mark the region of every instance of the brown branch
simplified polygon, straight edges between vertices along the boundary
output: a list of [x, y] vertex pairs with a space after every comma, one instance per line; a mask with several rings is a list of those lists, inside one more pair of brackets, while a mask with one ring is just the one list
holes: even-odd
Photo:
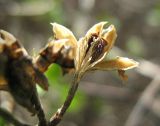
[[77, 90], [80, 78], [78, 73], [75, 73], [74, 78], [71, 85], [70, 90], [69, 88], [68, 94], [64, 103], [61, 107], [62, 108], [59, 108], [55, 114], [54, 114], [50, 120], [49, 125], [50, 126], [55, 126], [62, 120], [63, 116], [69, 107], [74, 97]]
[[26, 124], [25, 124], [21, 122], [11, 115], [12, 114], [8, 112], [8, 111], [1, 108], [0, 109], [0, 115], [3, 119], [12, 124], [16, 126], [31, 126]]
[[160, 85], [160, 77], [158, 76], [157, 76], [146, 89], [137, 103], [129, 117], [127, 121], [125, 126], [139, 126], [140, 122], [145, 119], [143, 119], [145, 115], [148, 111], [148, 110], [152, 109], [153, 103], [155, 102], [153, 102], [158, 91], [159, 91]]
[[38, 126], [47, 126], [47, 122], [45, 116], [45, 114], [42, 107], [37, 93], [36, 88], [34, 93], [35, 93], [33, 96], [32, 101], [35, 106], [35, 108], [37, 111], [37, 116], [39, 120], [39, 122]]

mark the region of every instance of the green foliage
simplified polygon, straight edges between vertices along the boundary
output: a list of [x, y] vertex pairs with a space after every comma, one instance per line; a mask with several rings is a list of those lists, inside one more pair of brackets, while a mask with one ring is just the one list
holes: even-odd
[[49, 80], [50, 85], [53, 86], [53, 84], [58, 83], [59, 83], [59, 79], [62, 78], [62, 70], [60, 66], [56, 64], [52, 64], [49, 68], [46, 73], [45, 73], [47, 77]]
[[126, 46], [129, 52], [137, 56], [144, 56], [145, 54], [145, 46], [140, 38], [136, 37], [137, 36], [134, 36], [130, 37], [130, 38], [126, 44]]
[[0, 117], [0, 126], [5, 126], [5, 120], [4, 122], [3, 118]]
[[64, 23], [64, 18], [65, 20], [64, 15], [64, 11], [62, 6], [63, 4], [62, 5], [62, 0], [54, 0], [53, 4], [54, 6], [50, 12], [49, 11], [49, 16], [51, 20], [49, 21], [55, 22]]
[[[39, 24], [41, 20], [43, 24], [44, 22], [48, 23], [53, 22], [58, 22], [64, 24], [64, 14], [65, 12], [63, 8], [63, 0], [21, 0], [21, 2], [19, 3], [21, 3], [27, 6], [27, 5], [31, 5], [35, 4], [42, 6], [44, 2], [45, 5], [43, 6], [45, 7], [39, 8], [43, 10], [38, 10], [40, 11], [44, 10], [42, 11], [48, 10], [48, 12], [46, 13], [42, 13], [41, 15], [33, 17], [32, 20], [34, 20], [34, 18], [37, 22], [37, 19]], [[35, 9], [33, 8], [32, 8], [30, 9]]]
[[85, 96], [84, 92], [78, 91], [77, 92], [74, 99], [73, 100], [69, 110], [67, 111], [69, 112], [71, 112], [74, 113], [72, 112], [77, 113], [85, 106], [87, 100], [86, 99], [86, 94]]
[[146, 20], [149, 25], [154, 26], [160, 26], [160, 4], [157, 4], [155, 8], [154, 8], [148, 13], [147, 18]]
[[103, 100], [96, 97], [95, 97], [93, 101], [92, 99], [92, 105], [96, 113], [100, 112], [102, 108], [105, 104], [105, 102]]

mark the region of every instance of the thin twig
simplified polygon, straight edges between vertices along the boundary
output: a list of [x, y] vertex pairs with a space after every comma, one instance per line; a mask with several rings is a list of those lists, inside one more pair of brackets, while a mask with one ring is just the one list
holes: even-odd
[[139, 126], [141, 121], [145, 120], [143, 119], [146, 113], [151, 109], [152, 109], [152, 106], [154, 102], [153, 102], [155, 98], [157, 93], [158, 93], [160, 86], [160, 78], [158, 75], [149, 85], [143, 93], [141, 97], [134, 108], [127, 121], [125, 125], [126, 126]]
[[23, 123], [18, 120], [14, 117], [13, 116], [13, 115], [6, 110], [5, 110], [1, 108], [0, 109], [0, 115], [3, 119], [12, 124], [16, 126], [31, 126], [27, 124], [25, 124]]
[[69, 107], [74, 97], [77, 90], [80, 78], [79, 79], [79, 74], [77, 73], [75, 73], [74, 78], [73, 80], [70, 88], [68, 94], [64, 103], [61, 107], [62, 108], [59, 108], [55, 114], [54, 114], [50, 120], [49, 125], [50, 126], [56, 126], [62, 119], [62, 118], [66, 111]]
[[37, 116], [39, 120], [39, 122], [38, 126], [47, 126], [47, 122], [45, 116], [45, 114], [41, 105], [38, 95], [36, 88], [34, 93], [35, 93], [33, 96], [32, 101], [35, 106], [35, 108], [37, 111]]

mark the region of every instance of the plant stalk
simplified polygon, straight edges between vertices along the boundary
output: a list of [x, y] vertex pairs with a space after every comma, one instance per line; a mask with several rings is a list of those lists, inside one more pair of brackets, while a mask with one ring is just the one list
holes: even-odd
[[49, 125], [50, 126], [56, 126], [62, 119], [65, 113], [69, 107], [74, 97], [77, 90], [80, 79], [79, 73], [75, 73], [73, 80], [71, 84], [71, 86], [68, 92], [68, 94], [64, 103], [63, 104], [52, 117], [50, 120]]
[[37, 110], [37, 113], [36, 113], [39, 120], [39, 122], [38, 126], [47, 126], [47, 121], [45, 117], [45, 114], [41, 105], [38, 95], [36, 88], [35, 89], [34, 94], [32, 98], [33, 105], [35, 105], [35, 109]]

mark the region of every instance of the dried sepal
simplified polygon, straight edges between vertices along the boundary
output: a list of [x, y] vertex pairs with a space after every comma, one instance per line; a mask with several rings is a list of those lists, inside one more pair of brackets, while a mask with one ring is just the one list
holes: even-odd
[[2, 30], [0, 30], [0, 35], [1, 39], [5, 41], [7, 45], [8, 43], [8, 45], [11, 44], [16, 41], [16, 39], [13, 35], [6, 31]]
[[62, 39], [58, 40], [53, 40], [47, 44], [45, 48], [42, 49], [37, 57], [35, 58], [34, 63], [37, 68], [43, 73], [47, 70], [50, 64], [56, 62], [56, 61], [58, 58], [59, 57], [60, 57], [62, 49], [65, 47], [66, 43], [69, 40], [65, 39]]
[[107, 46], [105, 46], [104, 51], [104, 52], [108, 53], [113, 46], [117, 37], [116, 29], [115, 29], [114, 25], [110, 25], [108, 28], [103, 30], [102, 33], [102, 38], [107, 42]]
[[8, 52], [11, 57], [15, 59], [16, 59], [27, 56], [29, 54], [27, 52], [18, 41], [16, 41], [12, 43], [8, 48]]
[[79, 71], [81, 69], [84, 59], [86, 55], [86, 53], [85, 53], [87, 48], [86, 44], [87, 46], [87, 42], [86, 38], [80, 38], [78, 42], [78, 48], [77, 46], [76, 51], [75, 62], [74, 60], [75, 63], [76, 71]]
[[102, 22], [98, 23], [91, 27], [86, 34], [86, 36], [91, 36], [89, 35], [95, 34], [99, 35], [101, 31], [102, 31], [104, 27], [107, 23], [108, 22]]
[[57, 53], [60, 49], [61, 51], [61, 49], [63, 46], [66, 47], [68, 43], [69, 40], [67, 39], [60, 39], [58, 40], [52, 40], [52, 41], [48, 43], [46, 47], [51, 47], [54, 54], [55, 53]]
[[111, 60], [109, 60], [103, 61], [95, 65], [92, 69], [101, 70], [126, 70], [131, 69], [138, 66], [138, 62], [137, 62], [132, 59], [131, 59], [124, 57], [116, 57], [115, 59]]
[[52, 27], [53, 25], [53, 30], [54, 36], [56, 40], [63, 39], [68, 39], [69, 41], [68, 45], [75, 47], [77, 47], [77, 41], [75, 37], [71, 31], [67, 28], [59, 24], [55, 23], [51, 23]]
[[4, 41], [0, 36], [0, 44], [3, 44], [4, 42]]
[[43, 73], [47, 70], [50, 65], [50, 64], [54, 63], [59, 64], [62, 68], [62, 69], [64, 72], [65, 73], [70, 71], [68, 70], [74, 68], [74, 57], [75, 57], [73, 53], [73, 47], [69, 46], [69, 40], [67, 39], [60, 39], [58, 40], [53, 40], [46, 45], [46, 47], [41, 50], [37, 58], [35, 59], [34, 63], [36, 67], [37, 68]]
[[28, 55], [27, 52], [17, 40], [13, 35], [6, 31], [2, 30], [0, 30], [0, 39], [2, 44], [1, 49], [3, 46], [3, 52], [4, 50], [6, 54], [11, 57], [15, 59], [20, 58], [24, 56]]
[[65, 43], [65, 47], [71, 48], [68, 54], [70, 54], [67, 56], [71, 58], [69, 59], [77, 60], [75, 59], [76, 57], [76, 49], [78, 48], [77, 41], [73, 33], [67, 28], [59, 24], [55, 23], [51, 23], [53, 27], [54, 39], [57, 40], [65, 39], [69, 40]]

